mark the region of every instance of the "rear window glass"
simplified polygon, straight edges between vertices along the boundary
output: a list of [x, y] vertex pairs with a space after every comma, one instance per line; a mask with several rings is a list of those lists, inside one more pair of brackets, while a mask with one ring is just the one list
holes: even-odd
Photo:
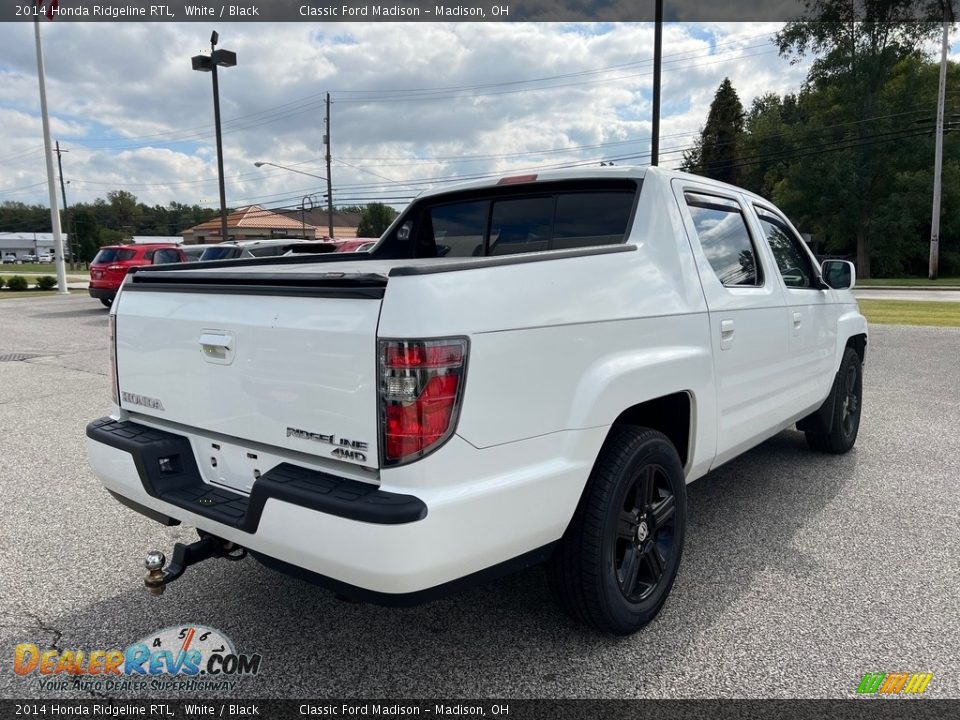
[[487, 220], [489, 201], [478, 201], [439, 206], [432, 208], [429, 212], [428, 220], [437, 248], [437, 255], [442, 256], [469, 257], [483, 254], [484, 232]]
[[129, 249], [106, 248], [99, 251], [91, 263], [97, 264], [132, 260], [136, 255], [136, 251]]
[[207, 248], [203, 253], [200, 259], [203, 261], [225, 259], [233, 258], [239, 256], [240, 252], [239, 248], [235, 246], [226, 246], [220, 247]]
[[[425, 208], [419, 221], [403, 223], [395, 240], [401, 241], [400, 232], [412, 232], [416, 240], [413, 257], [462, 257], [517, 254], [551, 250], [570, 249], [624, 243], [636, 196], [636, 184], [618, 184], [617, 189], [540, 191], [535, 194], [523, 195], [522, 191], [514, 191], [512, 196], [491, 197], [487, 199], [472, 199]], [[388, 238], [384, 248], [390, 248], [392, 238]]]
[[494, 201], [490, 228], [489, 255], [500, 255], [544, 251], [550, 249], [550, 244], [555, 203], [555, 197], [528, 198]]
[[255, 257], [263, 257], [283, 255], [289, 247], [288, 245], [265, 245], [267, 246], [251, 247], [247, 250]]

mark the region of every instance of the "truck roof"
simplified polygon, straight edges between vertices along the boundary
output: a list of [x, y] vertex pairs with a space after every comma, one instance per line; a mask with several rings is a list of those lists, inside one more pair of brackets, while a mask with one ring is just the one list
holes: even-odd
[[701, 183], [705, 183], [745, 193], [755, 197], [753, 193], [732, 185], [681, 171], [649, 166], [591, 166], [533, 172], [516, 171], [503, 173], [499, 178], [491, 177], [440, 186], [423, 191], [418, 198], [422, 198], [460, 191], [494, 186], [499, 184], [503, 185], [548, 182], [589, 178], [630, 179], [640, 180], [649, 174], [668, 182], [675, 178], [689, 178]]

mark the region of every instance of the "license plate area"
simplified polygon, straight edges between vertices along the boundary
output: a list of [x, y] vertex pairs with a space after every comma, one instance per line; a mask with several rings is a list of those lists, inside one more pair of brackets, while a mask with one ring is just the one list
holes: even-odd
[[254, 484], [259, 477], [280, 463], [282, 459], [275, 455], [252, 449], [236, 444], [219, 441], [200, 440], [194, 442], [194, 450], [200, 472], [206, 482], [246, 494], [250, 493]]

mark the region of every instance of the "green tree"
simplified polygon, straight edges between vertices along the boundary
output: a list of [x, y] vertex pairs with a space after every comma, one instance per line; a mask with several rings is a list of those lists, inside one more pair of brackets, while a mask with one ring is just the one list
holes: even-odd
[[369, 204], [363, 209], [357, 231], [358, 237], [378, 237], [386, 230], [397, 215], [397, 211], [382, 203], [376, 202]]
[[737, 164], [738, 144], [744, 129], [744, 110], [739, 98], [729, 79], [725, 78], [718, 88], [710, 107], [706, 123], [691, 150], [685, 153], [682, 165], [684, 169], [726, 182], [737, 183]]
[[794, 142], [795, 128], [801, 120], [796, 95], [787, 95], [782, 98], [774, 93], [769, 93], [754, 99], [745, 117], [744, 130], [738, 142], [737, 174], [738, 184], [764, 197], [774, 197], [777, 183], [781, 180], [790, 164]]
[[[902, 115], [895, 121], [866, 125], [861, 119], [892, 115], [896, 111], [883, 91], [898, 68], [902, 73], [905, 62], [922, 60], [924, 44], [939, 32], [937, 24], [915, 22], [919, 5], [917, 0], [873, 0], [865, 5], [844, 0], [810, 0], [808, 17], [804, 20], [787, 23], [775, 39], [781, 55], [796, 61], [809, 53], [816, 56], [807, 77], [807, 85], [818, 101], [827, 100], [827, 107], [818, 106], [822, 129], [829, 123], [831, 130], [827, 138], [847, 140], [842, 152], [832, 153], [830, 172], [820, 192], [831, 191], [832, 197], [820, 209], [823, 220], [829, 223], [834, 232], [852, 236], [855, 246], [858, 276], [871, 278], [872, 242], [879, 229], [876, 220], [876, 210], [882, 199], [891, 193], [894, 178], [889, 153], [875, 149], [871, 141], [879, 138], [879, 132], [897, 129], [904, 121]], [[845, 125], [842, 137], [836, 128]], [[824, 163], [810, 162], [821, 167]]]
[[123, 230], [131, 235], [136, 232], [142, 213], [142, 206], [137, 203], [137, 198], [133, 194], [123, 190], [115, 190], [107, 193], [107, 200], [109, 204], [108, 222], [102, 223], [107, 227], [114, 230]]

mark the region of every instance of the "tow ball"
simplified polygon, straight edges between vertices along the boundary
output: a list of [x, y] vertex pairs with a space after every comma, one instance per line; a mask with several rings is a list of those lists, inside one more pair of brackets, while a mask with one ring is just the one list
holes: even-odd
[[155, 550], [148, 552], [144, 562], [147, 572], [144, 583], [148, 590], [155, 595], [161, 595], [168, 584], [178, 579], [189, 566], [214, 557], [220, 557], [233, 561], [242, 560], [247, 554], [246, 549], [226, 540], [207, 534], [201, 534], [200, 539], [188, 545], [176, 543], [174, 549], [173, 560], [165, 570], [166, 558], [162, 552]]

